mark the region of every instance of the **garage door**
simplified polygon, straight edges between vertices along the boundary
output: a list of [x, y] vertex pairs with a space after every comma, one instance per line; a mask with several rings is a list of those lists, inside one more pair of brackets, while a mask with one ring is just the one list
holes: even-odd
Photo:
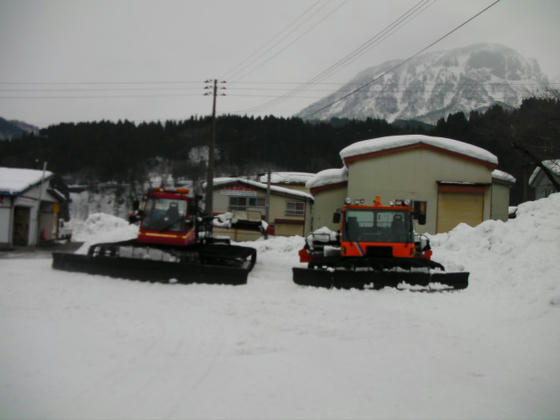
[[303, 221], [282, 221], [276, 218], [275, 223], [275, 236], [291, 236], [298, 235], [303, 236], [304, 230], [304, 226]]
[[471, 192], [467, 193], [461, 192], [439, 192], [438, 197], [438, 206], [437, 233], [446, 232], [452, 229], [460, 223], [465, 223], [471, 226], [475, 226], [482, 222], [483, 218], [484, 198], [483, 193], [479, 193]]

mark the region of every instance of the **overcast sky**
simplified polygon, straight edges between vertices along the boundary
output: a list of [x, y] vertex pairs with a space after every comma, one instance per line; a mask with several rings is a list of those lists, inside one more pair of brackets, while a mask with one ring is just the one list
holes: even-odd
[[[298, 0], [268, 1], [264, 0], [106, 1], [53, 1], [0, 0], [0, 117], [25, 121], [42, 127], [59, 122], [129, 119], [133, 121], [179, 119], [211, 113], [211, 98], [202, 96], [205, 79], [214, 78], [227, 80], [227, 96], [218, 97], [218, 113], [249, 112], [256, 114], [291, 115], [333, 90], [362, 70], [390, 59], [409, 57], [488, 5], [493, 0]], [[497, 42], [513, 48], [525, 56], [537, 59], [544, 73], [553, 78], [560, 76], [560, 56], [558, 49], [560, 30], [560, 0], [503, 0], [482, 15], [435, 46], [430, 50], [446, 49], [482, 42]], [[402, 22], [397, 28], [352, 62], [311, 88], [273, 106], [263, 104], [317, 75], [360, 46], [393, 22]]]

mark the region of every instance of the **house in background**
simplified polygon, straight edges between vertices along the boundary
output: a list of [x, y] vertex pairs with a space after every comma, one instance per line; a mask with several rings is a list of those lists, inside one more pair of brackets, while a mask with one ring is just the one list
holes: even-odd
[[[544, 198], [557, 191], [548, 177], [541, 168], [537, 166], [533, 172], [529, 180], [529, 186], [534, 189], [536, 199]], [[560, 184], [560, 158], [555, 160], [546, 160], [541, 162], [553, 175], [556, 181]]]
[[[234, 218], [251, 222], [259, 222], [266, 219], [267, 184], [241, 178], [214, 178], [213, 209], [214, 214], [220, 214], [228, 212], [233, 214]], [[309, 232], [311, 228], [311, 210], [313, 198], [309, 193], [275, 185], [270, 186], [270, 204], [268, 224], [273, 227], [274, 235], [281, 236], [303, 235]], [[226, 235], [237, 241], [253, 240], [258, 238], [262, 235], [258, 230], [240, 229], [225, 229], [215, 228], [214, 232], [220, 235]]]
[[18, 246], [36, 245], [41, 241], [56, 239], [58, 230], [58, 223], [61, 212], [61, 205], [67, 202], [66, 195], [53, 186], [54, 174], [49, 171], [0, 167], [0, 247], [7, 248]]

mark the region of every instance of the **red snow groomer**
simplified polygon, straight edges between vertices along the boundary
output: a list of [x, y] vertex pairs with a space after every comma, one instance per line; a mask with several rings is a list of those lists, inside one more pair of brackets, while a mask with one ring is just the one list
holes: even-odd
[[83, 272], [139, 280], [159, 282], [241, 284], [246, 283], [248, 274], [256, 263], [256, 252], [255, 248], [231, 245], [228, 238], [216, 238], [212, 236], [211, 224], [214, 218], [200, 213], [196, 200], [188, 195], [190, 190], [154, 188], [147, 193], [142, 207], [135, 210], [129, 219], [141, 222], [137, 238], [132, 240], [108, 243], [102, 243], [91, 245], [86, 255], [53, 252], [53, 268], [62, 270]]
[[368, 288], [399, 287], [403, 284], [422, 286], [443, 285], [438, 289], [465, 289], [468, 285], [469, 272], [444, 272], [444, 267], [431, 259], [432, 252], [427, 237], [414, 234], [413, 220], [418, 220], [420, 224], [425, 224], [425, 209], [421, 203], [413, 203], [408, 200], [397, 200], [388, 206], [381, 205], [379, 196], [372, 205], [364, 205], [363, 201], [351, 203], [349, 199], [341, 211], [334, 214], [332, 222], [341, 224], [338, 232], [333, 232], [326, 229], [317, 231], [307, 237], [305, 246], [300, 252], [300, 261], [308, 263], [308, 268], [293, 267], [293, 281], [300, 285], [343, 288]]

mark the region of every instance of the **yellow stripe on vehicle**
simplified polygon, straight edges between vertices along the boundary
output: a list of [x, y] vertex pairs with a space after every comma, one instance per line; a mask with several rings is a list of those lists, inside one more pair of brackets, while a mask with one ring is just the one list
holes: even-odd
[[184, 235], [172, 234], [159, 233], [143, 232], [139, 235], [142, 236], [159, 237], [170, 238], [183, 239], [187, 239], [193, 233], [192, 229], [191, 231]]

